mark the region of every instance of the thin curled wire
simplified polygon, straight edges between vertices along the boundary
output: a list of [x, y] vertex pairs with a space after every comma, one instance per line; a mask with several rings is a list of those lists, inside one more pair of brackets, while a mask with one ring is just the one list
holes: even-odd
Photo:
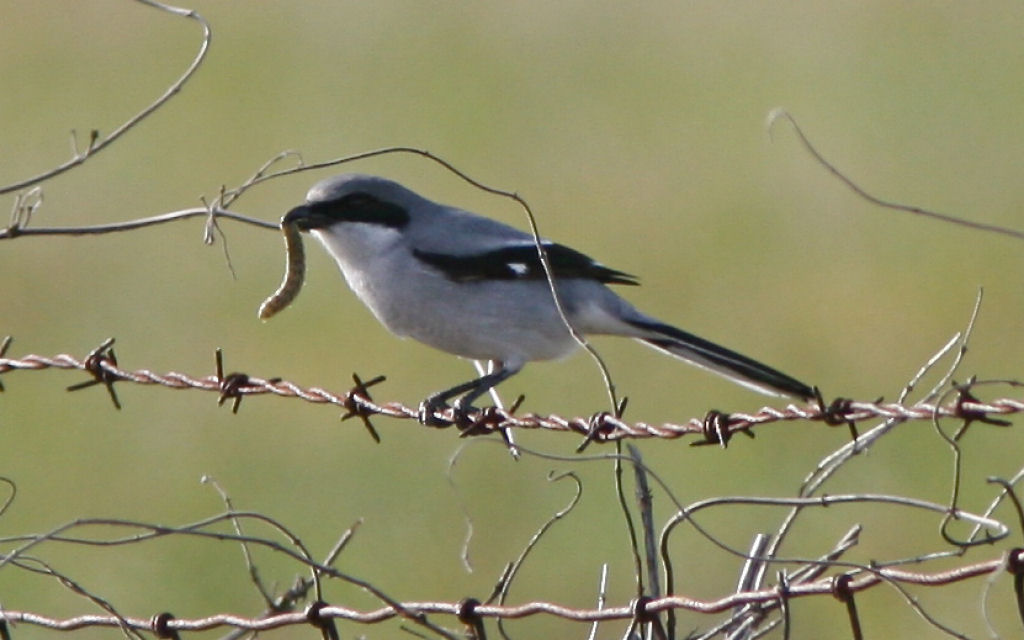
[[[718, 443], [727, 442], [730, 436], [756, 426], [794, 421], [816, 421], [832, 425], [876, 419], [929, 420], [948, 418], [1001, 424], [997, 417], [1024, 412], [1024, 399], [1002, 398], [983, 402], [963, 394], [940, 404], [925, 402], [907, 405], [896, 402], [867, 402], [847, 400], [827, 406], [810, 404], [802, 406], [791, 404], [781, 408], [766, 406], [753, 413], [733, 413], [716, 415], [714, 432], [709, 432], [707, 418], [692, 418], [686, 422], [653, 424], [640, 421], [628, 422], [605, 412], [588, 417], [565, 417], [557, 415], [515, 414], [502, 408], [489, 408], [475, 417], [473, 434], [483, 434], [508, 428], [535, 429], [569, 432], [587, 436], [590, 440], [607, 441], [650, 438], [673, 439], [689, 436], [700, 436]], [[226, 380], [216, 375], [198, 377], [179, 372], [156, 373], [148, 369], [129, 370], [121, 367], [112, 358], [96, 357], [114, 342], [109, 339], [83, 359], [64, 353], [49, 357], [30, 353], [19, 358], [0, 357], [0, 373], [54, 369], [83, 370], [103, 379], [104, 383], [125, 382], [182, 390], [191, 389], [216, 393], [223, 398]], [[381, 416], [417, 420], [419, 409], [396, 402], [375, 403], [366, 392], [364, 384], [344, 392], [333, 392], [319, 386], [303, 387], [291, 381], [231, 373], [230, 395], [236, 398], [267, 394], [300, 399], [311, 403], [336, 405], [361, 416]], [[440, 414], [446, 418], [450, 410], [441, 410]]]

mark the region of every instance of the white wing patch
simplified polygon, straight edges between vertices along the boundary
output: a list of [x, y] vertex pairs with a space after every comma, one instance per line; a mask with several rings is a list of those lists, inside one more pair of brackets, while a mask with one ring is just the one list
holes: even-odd
[[507, 263], [507, 267], [514, 273], [518, 276], [523, 276], [528, 274], [530, 270], [528, 265], [524, 263], [513, 262]]

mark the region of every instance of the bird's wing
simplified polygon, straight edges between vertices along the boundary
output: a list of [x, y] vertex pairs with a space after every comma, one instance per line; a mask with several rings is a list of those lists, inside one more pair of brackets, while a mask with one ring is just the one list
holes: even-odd
[[[422, 261], [441, 271], [450, 279], [461, 282], [494, 279], [508, 280], [525, 279], [544, 279], [546, 276], [532, 235], [496, 221], [459, 210], [447, 209], [444, 214], [427, 221], [431, 226], [430, 230], [423, 229], [412, 238], [414, 254]], [[543, 240], [543, 245], [554, 276], [558, 278], [584, 278], [610, 284], [638, 285], [636, 276], [604, 266], [586, 255], [567, 246]]]

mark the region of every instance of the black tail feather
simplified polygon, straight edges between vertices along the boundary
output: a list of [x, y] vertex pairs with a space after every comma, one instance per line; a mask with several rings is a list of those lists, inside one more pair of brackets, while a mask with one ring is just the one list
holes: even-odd
[[669, 354], [763, 392], [775, 395], [784, 395], [811, 400], [815, 395], [813, 388], [786, 374], [743, 355], [699, 337], [666, 324], [655, 322], [631, 321], [634, 326], [660, 335], [638, 338], [643, 342]]

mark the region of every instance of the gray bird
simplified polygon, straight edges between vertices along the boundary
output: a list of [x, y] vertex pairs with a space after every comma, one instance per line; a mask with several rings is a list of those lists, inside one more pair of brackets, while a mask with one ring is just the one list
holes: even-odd
[[[394, 181], [370, 175], [345, 174], [320, 181], [309, 190], [305, 203], [289, 211], [283, 220], [313, 234], [335, 260], [350, 288], [388, 330], [399, 336], [407, 336], [453, 355], [489, 363], [485, 375], [429, 396], [420, 405], [420, 420], [429, 424], [438, 424], [435, 414], [452, 400], [457, 421], [464, 419], [476, 398], [516, 373], [529, 361], [557, 359], [579, 347], [559, 315], [532, 235], [493, 220], [429, 200]], [[638, 285], [635, 276], [610, 268], [567, 246], [543, 240], [562, 306], [573, 327], [582, 334], [625, 336], [765, 394], [808, 399], [814, 396], [813, 388], [775, 369], [639, 312], [606, 285]]]

